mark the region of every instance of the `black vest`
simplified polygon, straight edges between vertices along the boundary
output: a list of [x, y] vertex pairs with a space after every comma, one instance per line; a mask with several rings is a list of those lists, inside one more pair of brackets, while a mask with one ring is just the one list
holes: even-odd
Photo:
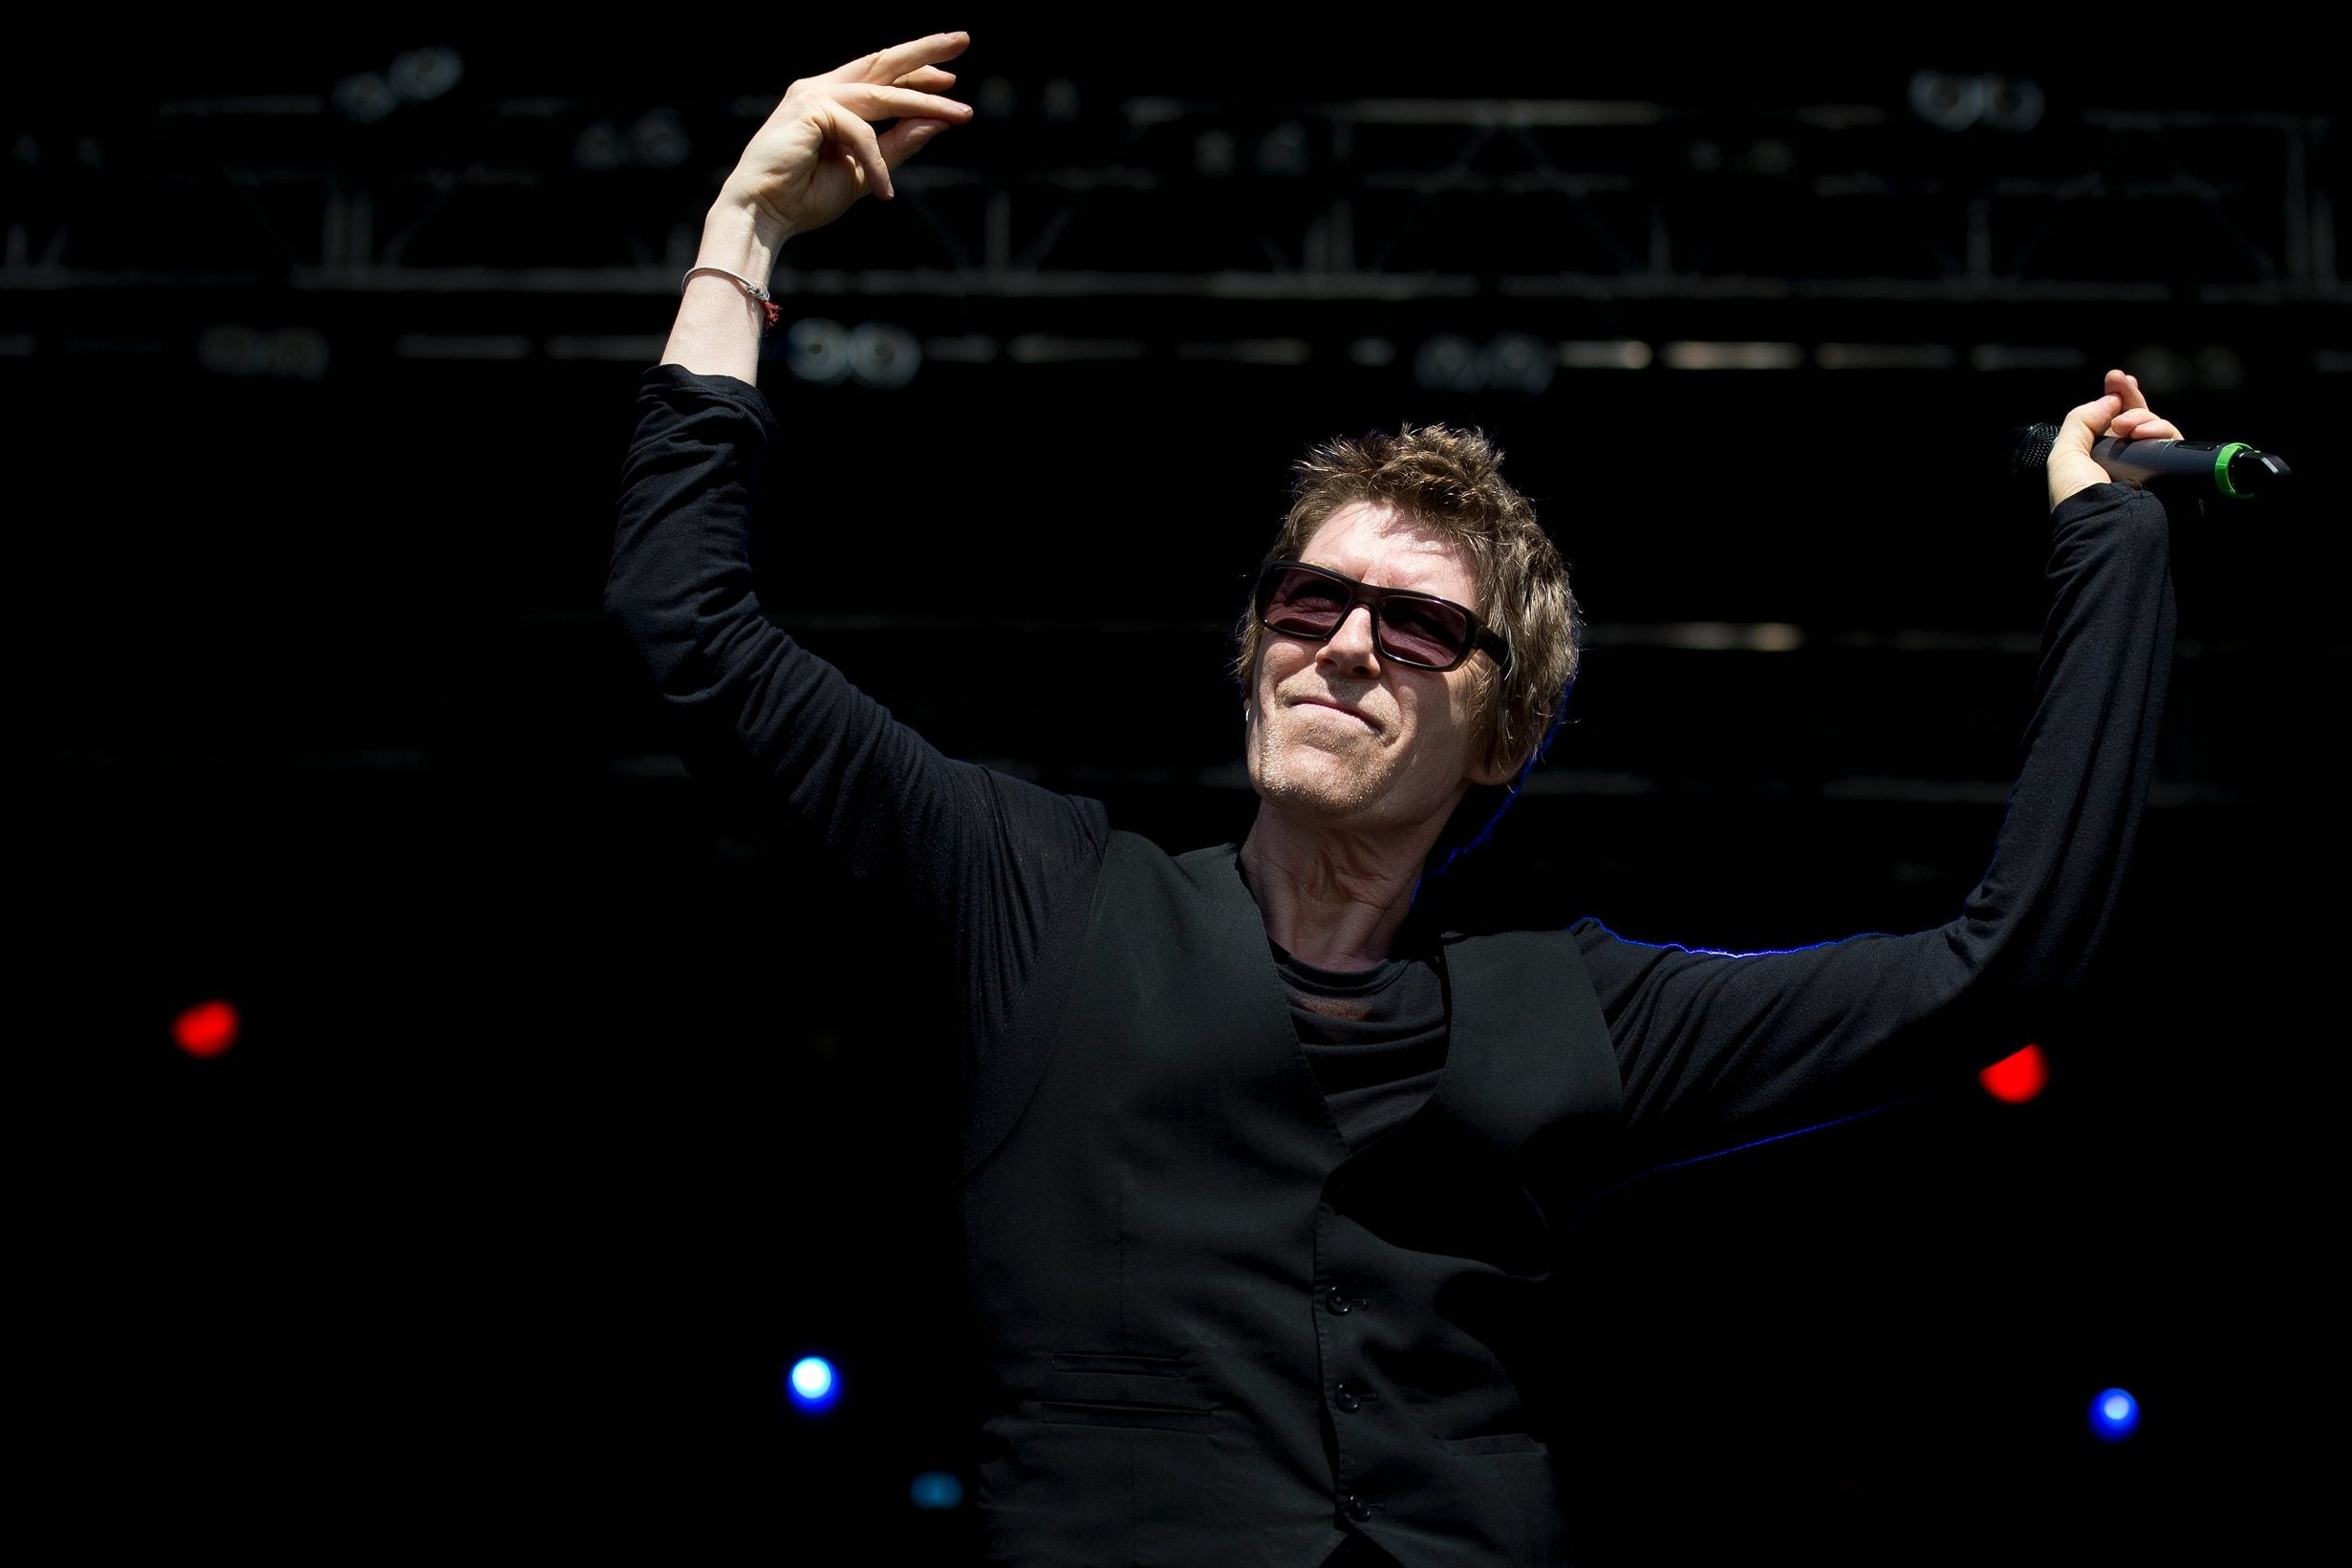
[[1558, 1319], [1554, 1231], [1612, 1139], [1621, 1088], [1605, 1024], [1579, 953], [1563, 932], [1446, 938], [1441, 951], [1450, 1019], [1447, 1064], [1433, 1097], [1408, 1123], [1350, 1154], [1302, 1053], [1261, 916], [1229, 847], [1173, 858], [1133, 835], [1113, 834], [1087, 918], [1048, 937], [1024, 1013], [989, 1059], [967, 1112], [960, 1211], [970, 1293], [991, 1363], [980, 1493], [994, 1561], [1034, 1564], [1309, 1568], [1356, 1530], [1409, 1565], [1560, 1562], [1559, 1494], [1545, 1438], [1544, 1368], [1573, 1332]]

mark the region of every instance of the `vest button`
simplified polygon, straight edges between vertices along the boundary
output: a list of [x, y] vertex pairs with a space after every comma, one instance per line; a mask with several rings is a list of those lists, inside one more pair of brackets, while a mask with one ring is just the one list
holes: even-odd
[[1359, 1409], [1364, 1401], [1358, 1391], [1344, 1381], [1335, 1386], [1333, 1394], [1333, 1404], [1343, 1412], [1353, 1412]]
[[1351, 1493], [1341, 1498], [1342, 1510], [1349, 1519], [1359, 1522], [1368, 1520], [1373, 1512], [1372, 1505], [1359, 1496]]
[[1332, 1286], [1326, 1297], [1326, 1308], [1334, 1315], [1346, 1315], [1353, 1309], [1355, 1303], [1340, 1286]]

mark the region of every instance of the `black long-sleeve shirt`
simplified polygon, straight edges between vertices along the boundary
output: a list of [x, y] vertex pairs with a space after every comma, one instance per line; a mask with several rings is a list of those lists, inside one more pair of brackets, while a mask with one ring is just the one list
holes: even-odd
[[[1641, 1159], [1698, 1150], [1989, 1062], [2022, 1042], [2079, 984], [2111, 916], [2151, 774], [2174, 631], [2168, 523], [2159, 501], [2112, 483], [2085, 489], [2052, 513], [2047, 576], [2053, 592], [2020, 765], [1989, 868], [1953, 919], [1925, 932], [1865, 935], [1783, 953], [1733, 955], [1631, 942], [1591, 918], [1571, 926], [1596, 987], [1623, 1078], [1625, 1132]], [[684, 726], [692, 766], [758, 789], [859, 874], [893, 885], [943, 947], [963, 1019], [962, 1071], [982, 1074], [1034, 968], [1049, 913], [1090, 891], [1110, 828], [1103, 806], [942, 755], [770, 620], [754, 594], [748, 545], [764, 463], [779, 435], [766, 397], [744, 381], [661, 365], [642, 377], [637, 430], [625, 459], [607, 606]], [[1428, 1077], [1426, 999], [1442, 993], [1406, 977], [1387, 1017], [1352, 1043], [1344, 1025], [1314, 1034], [1326, 1001], [1362, 980], [1286, 969], [1319, 1076], [1351, 1139], [1392, 1126]], [[1351, 1073], [1349, 1051], [1387, 1049], [1387, 1063]]]

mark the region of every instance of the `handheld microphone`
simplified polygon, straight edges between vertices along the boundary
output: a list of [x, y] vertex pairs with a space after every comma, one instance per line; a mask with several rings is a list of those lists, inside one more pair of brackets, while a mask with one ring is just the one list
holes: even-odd
[[[2130, 440], [2109, 437], [2094, 440], [2091, 454], [2114, 481], [2137, 487], [2170, 482], [2201, 490], [2210, 489], [2229, 499], [2243, 499], [2287, 479], [2291, 471], [2283, 459], [2242, 442], [2193, 441], [2183, 440]], [[2060, 426], [2046, 423], [2021, 427], [2013, 433], [2011, 472], [2019, 474], [2044, 469]]]

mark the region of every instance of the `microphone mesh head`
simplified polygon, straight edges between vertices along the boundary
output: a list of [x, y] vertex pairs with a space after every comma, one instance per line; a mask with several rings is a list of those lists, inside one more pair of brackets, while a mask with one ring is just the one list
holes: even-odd
[[2018, 428], [2011, 433], [2010, 441], [2011, 456], [2010, 470], [2013, 474], [2038, 472], [2045, 468], [2059, 427], [2054, 424], [2042, 423]]

